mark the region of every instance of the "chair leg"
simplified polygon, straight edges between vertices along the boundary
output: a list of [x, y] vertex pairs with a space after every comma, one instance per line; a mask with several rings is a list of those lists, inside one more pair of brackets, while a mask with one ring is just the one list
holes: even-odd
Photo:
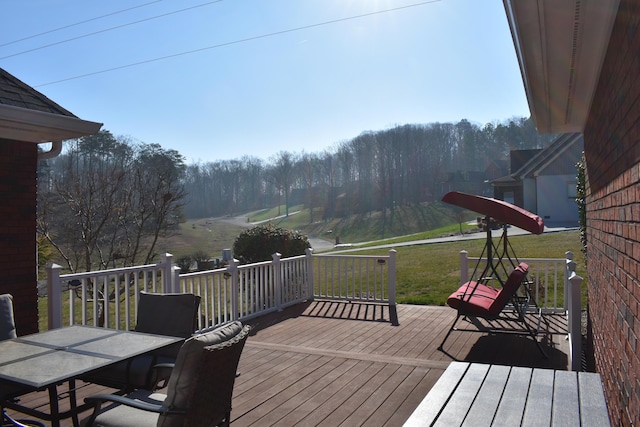
[[443, 351], [443, 347], [445, 342], [448, 338], [451, 333], [455, 328], [455, 326], [457, 323], [461, 315], [461, 314], [459, 311], [454, 321], [446, 335], [438, 348], [438, 350]]
[[44, 427], [44, 424], [38, 421], [32, 420], [16, 420], [9, 416], [3, 408], [1, 416], [2, 422], [2, 427]]

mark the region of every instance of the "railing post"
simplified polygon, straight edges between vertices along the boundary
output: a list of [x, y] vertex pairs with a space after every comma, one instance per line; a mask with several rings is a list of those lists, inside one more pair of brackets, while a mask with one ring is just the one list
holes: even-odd
[[172, 266], [172, 274], [171, 272], [172, 280], [172, 288], [171, 293], [178, 293], [182, 292], [180, 280], [180, 274], [181, 270], [180, 267], [176, 266]]
[[281, 270], [281, 263], [280, 265], [282, 255], [277, 252], [272, 255], [272, 266], [274, 274], [275, 296], [275, 305], [278, 311], [282, 311], [283, 286]]
[[394, 249], [389, 250], [388, 283], [388, 290], [389, 306], [396, 306], [396, 255], [397, 251]]
[[227, 272], [229, 273], [231, 280], [231, 320], [238, 320], [240, 311], [239, 308], [239, 278], [238, 269], [239, 261], [236, 259], [232, 259], [227, 267]]
[[305, 251], [307, 267], [306, 278], [307, 276], [307, 299], [312, 302], [315, 296], [314, 273], [313, 265], [314, 263], [313, 256], [313, 249], [308, 247]]
[[567, 251], [565, 254], [565, 265], [564, 288], [564, 305], [565, 311], [568, 316], [568, 308], [570, 295], [570, 291], [569, 280], [571, 276], [572, 272], [575, 272], [576, 264], [573, 260], [573, 252]]
[[62, 327], [62, 294], [60, 275], [62, 268], [61, 266], [53, 263], [45, 267], [47, 274], [48, 311], [48, 329], [56, 329]]
[[468, 274], [469, 269], [468, 264], [468, 252], [464, 250], [463, 250], [461, 251], [460, 252], [460, 268], [461, 272], [460, 279], [460, 286], [461, 286], [469, 281]]
[[173, 255], [169, 253], [165, 253], [162, 257], [162, 268], [163, 292], [168, 293], [176, 293], [177, 291], [176, 277], [174, 274], [173, 263], [172, 261]]
[[578, 372], [581, 368], [582, 337], [581, 328], [581, 286], [583, 278], [579, 276], [573, 270], [570, 279], [569, 277], [570, 286], [569, 309], [569, 315], [568, 319], [570, 346], [571, 369]]

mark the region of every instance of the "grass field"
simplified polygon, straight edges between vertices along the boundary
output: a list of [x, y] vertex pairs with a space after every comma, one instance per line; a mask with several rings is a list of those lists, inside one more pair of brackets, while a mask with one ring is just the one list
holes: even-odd
[[[459, 267], [459, 252], [465, 249], [472, 257], [481, 255], [484, 239], [459, 242], [397, 247], [397, 302], [402, 303], [443, 305], [448, 297], [459, 285], [460, 272]], [[578, 266], [578, 274], [585, 277], [584, 261], [578, 231], [562, 232], [510, 237], [510, 241], [517, 256], [524, 258], [564, 258], [567, 251], [573, 252]], [[210, 220], [201, 219], [184, 224], [185, 234], [181, 241], [188, 242], [201, 248], [207, 247], [219, 254], [224, 247], [231, 247], [234, 235], [242, 230], [241, 227]], [[461, 224], [451, 224], [436, 229], [375, 241], [369, 245], [391, 244], [444, 236], [459, 233]], [[288, 218], [271, 221], [275, 225], [293, 229], [308, 219], [308, 212], [303, 211]], [[276, 208], [249, 214], [251, 222], [264, 221], [279, 215]], [[386, 249], [367, 249], [367, 245], [363, 245], [361, 250], [354, 254], [384, 254]], [[472, 230], [474, 226], [462, 224], [464, 232]], [[173, 249], [175, 255], [180, 254], [184, 247]], [[289, 212], [297, 212], [302, 207], [292, 207]], [[361, 236], [353, 236], [355, 240], [365, 239]], [[280, 215], [285, 210], [281, 208]]]
[[[460, 276], [460, 251], [466, 250], [471, 258], [481, 255], [484, 240], [473, 240], [469, 241], [422, 245], [396, 248], [397, 278], [397, 302], [404, 303], [438, 305], [444, 305], [448, 296], [458, 288]], [[573, 252], [578, 268], [578, 274], [585, 278], [584, 258], [580, 248], [579, 233], [575, 231], [534, 235], [516, 236], [509, 238], [515, 253], [519, 258], [564, 258], [567, 251]], [[355, 252], [365, 254], [381, 254], [381, 249]], [[583, 299], [586, 299], [586, 285], [584, 285]]]

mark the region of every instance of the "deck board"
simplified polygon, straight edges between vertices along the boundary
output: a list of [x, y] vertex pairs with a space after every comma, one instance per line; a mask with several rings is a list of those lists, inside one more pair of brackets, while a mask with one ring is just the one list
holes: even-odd
[[[543, 359], [530, 337], [459, 331], [452, 332], [443, 351], [437, 349], [454, 319], [456, 312], [448, 307], [397, 305], [397, 324], [393, 323], [389, 307], [376, 304], [349, 303], [334, 301], [315, 301], [298, 305], [250, 321], [253, 328], [242, 355], [233, 398], [232, 426], [305, 425], [358, 426], [400, 426], [406, 421], [452, 360], [530, 367], [540, 367], [566, 370], [568, 366], [568, 344], [565, 339], [566, 321], [560, 316], [552, 316], [545, 346], [550, 359]], [[44, 392], [23, 396], [22, 402], [31, 404], [33, 399], [46, 400]], [[105, 391], [92, 385], [81, 390], [80, 397]]]

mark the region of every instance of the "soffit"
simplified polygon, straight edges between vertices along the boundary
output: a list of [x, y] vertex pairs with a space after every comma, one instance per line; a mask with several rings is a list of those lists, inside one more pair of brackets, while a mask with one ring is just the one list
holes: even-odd
[[551, 133], [582, 132], [587, 119], [619, 4], [619, 0], [503, 0], [515, 48], [532, 117], [540, 133]]
[[74, 116], [69, 116], [5, 105], [0, 105], [0, 138], [4, 139], [37, 143], [59, 141], [77, 138], [97, 133], [103, 124], [82, 120]]

